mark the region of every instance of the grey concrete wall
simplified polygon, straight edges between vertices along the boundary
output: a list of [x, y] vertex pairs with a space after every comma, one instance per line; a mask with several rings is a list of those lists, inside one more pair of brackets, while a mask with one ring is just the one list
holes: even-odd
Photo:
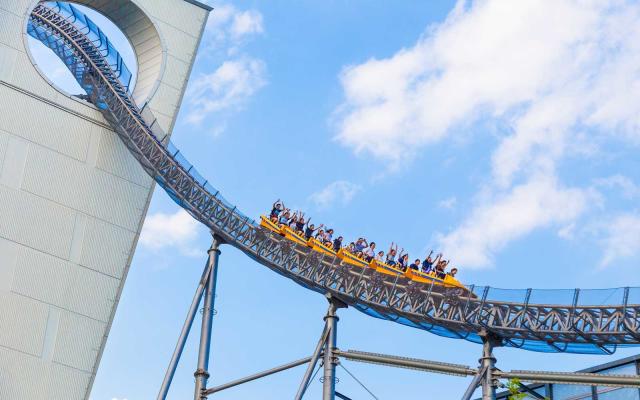
[[[40, 73], [30, 59], [25, 30], [28, 12], [35, 4], [35, 0], [0, 0], [0, 399], [14, 400], [53, 399], [68, 400], [87, 398], [100, 360], [154, 186], [95, 108], [56, 89]], [[173, 126], [209, 10], [184, 0], [81, 0], [85, 4], [100, 10], [121, 26], [134, 46], [141, 71], [135, 95], [139, 103], [148, 103], [163, 128], [169, 132]]]

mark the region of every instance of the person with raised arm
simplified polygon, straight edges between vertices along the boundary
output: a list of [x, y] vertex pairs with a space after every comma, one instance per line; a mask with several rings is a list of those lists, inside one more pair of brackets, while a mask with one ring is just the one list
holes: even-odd
[[363, 251], [368, 245], [367, 240], [361, 237], [355, 242], [355, 248], [357, 252], [363, 252]]
[[445, 269], [449, 263], [448, 259], [446, 262], [443, 258], [436, 265], [436, 276], [441, 279], [444, 279], [446, 274], [445, 273]]
[[288, 227], [294, 231], [296, 231], [297, 224], [298, 220], [298, 211], [295, 211], [291, 217], [288, 222]]
[[304, 233], [306, 240], [308, 240], [314, 237], [314, 233], [325, 226], [322, 224], [317, 228], [316, 229], [315, 225], [310, 223], [311, 219], [310, 217], [307, 221], [306, 226]]
[[304, 213], [300, 213], [302, 214], [298, 217], [298, 219], [296, 223], [295, 229], [297, 233], [304, 234], [304, 229], [306, 224], [305, 222]]
[[409, 257], [408, 253], [405, 253], [403, 248], [399, 254], [397, 263], [399, 267], [402, 271], [406, 271], [408, 266], [409, 261]]
[[433, 260], [431, 257], [432, 253], [433, 255], [433, 250], [432, 250], [422, 263], [422, 272], [427, 274], [432, 272], [433, 270]]
[[278, 218], [280, 213], [284, 210], [285, 207], [283, 202], [279, 199], [273, 204], [270, 214], [270, 218], [274, 217]]
[[287, 226], [289, 225], [289, 222], [291, 218], [291, 214], [289, 209], [283, 209], [283, 210], [279, 215], [278, 222], [280, 225]]
[[395, 266], [396, 264], [395, 256], [396, 256], [398, 248], [396, 244], [392, 242], [389, 250], [386, 257], [385, 263], [390, 266]]

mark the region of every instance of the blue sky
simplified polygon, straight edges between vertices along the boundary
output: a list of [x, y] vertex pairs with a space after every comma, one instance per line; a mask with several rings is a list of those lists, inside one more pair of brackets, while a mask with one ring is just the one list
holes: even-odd
[[[393, 240], [419, 257], [432, 248], [445, 253], [459, 269], [463, 282], [507, 288], [598, 288], [637, 285], [640, 242], [640, 163], [635, 155], [639, 144], [640, 56], [640, 6], [634, 2], [440, 1], [368, 2], [332, 1], [264, 1], [210, 2], [214, 7], [172, 139], [199, 171], [246, 214], [256, 218], [278, 197], [349, 238], [363, 235], [385, 245]], [[209, 235], [176, 207], [164, 193], [156, 191], [92, 393], [92, 400], [148, 399], [155, 396], [205, 260]], [[211, 381], [213, 385], [309, 355], [320, 333], [327, 301], [242, 256], [237, 250], [224, 247], [222, 256], [214, 325]], [[476, 365], [481, 347], [370, 318], [350, 309], [340, 311], [339, 347]], [[459, 399], [469, 380], [344, 362], [380, 399]], [[547, 354], [497, 349], [498, 366], [503, 369], [554, 369], [570, 371], [636, 353], [634, 349], [620, 350], [614, 357]], [[304, 370], [300, 368], [216, 395], [218, 399], [281, 399], [293, 396]], [[191, 340], [169, 398], [191, 396], [196, 342]], [[347, 374], [339, 371], [338, 390], [359, 400], [368, 396]], [[317, 398], [321, 384], [313, 382], [308, 398]]]

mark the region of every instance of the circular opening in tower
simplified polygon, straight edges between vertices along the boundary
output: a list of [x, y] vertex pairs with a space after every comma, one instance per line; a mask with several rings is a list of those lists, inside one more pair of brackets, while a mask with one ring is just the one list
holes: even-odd
[[[158, 87], [159, 79], [165, 63], [165, 55], [161, 38], [155, 24], [146, 12], [136, 4], [135, 0], [93, 0], [47, 1], [43, 3], [36, 0], [32, 0], [34, 9], [41, 13], [43, 7], [55, 11], [55, 18], [62, 17], [56, 24], [72, 23], [75, 29], [83, 34], [96, 45], [121, 82], [133, 97], [139, 106], [148, 101]], [[81, 77], [73, 75], [73, 57], [69, 57], [58, 47], [60, 30], [57, 30], [57, 37], [41, 23], [34, 23], [30, 16], [27, 22], [26, 45], [37, 70], [56, 88], [67, 94], [84, 96], [85, 92], [77, 81]]]
[[[45, 2], [45, 6], [56, 11], [99, 45], [107, 56], [112, 67], [117, 70], [120, 81], [133, 93], [137, 78], [138, 65], [134, 49], [124, 33], [111, 20], [101, 13], [89, 7], [69, 2]], [[28, 42], [33, 60], [40, 71], [56, 88], [68, 94], [81, 98], [86, 97], [86, 91], [82, 88], [69, 68], [69, 64], [75, 61], [55, 49], [58, 43], [54, 40], [41, 32], [35, 32], [31, 24], [28, 28]]]

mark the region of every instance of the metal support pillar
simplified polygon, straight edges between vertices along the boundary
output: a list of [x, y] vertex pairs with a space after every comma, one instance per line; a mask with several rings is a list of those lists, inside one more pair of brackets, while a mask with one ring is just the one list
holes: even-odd
[[167, 395], [183, 351], [200, 303], [202, 298], [203, 293], [208, 283], [211, 269], [211, 264], [208, 260], [197, 288], [184, 324], [169, 365], [166, 372], [161, 388], [157, 397], [157, 400], [165, 400]]
[[325, 343], [325, 347], [323, 361], [324, 365], [323, 386], [323, 400], [335, 400], [335, 380], [336, 378], [335, 373], [338, 360], [337, 356], [335, 354], [337, 339], [337, 323], [339, 319], [336, 313], [338, 308], [344, 308], [347, 306], [343, 302], [329, 295], [328, 297], [329, 307], [325, 320], [328, 332], [328, 337]]
[[301, 400], [303, 397], [309, 384], [311, 376], [321, 354], [328, 337], [328, 329], [325, 321], [325, 326], [322, 333], [320, 340], [319, 340], [306, 370], [304, 376], [297, 393], [294, 400]]
[[203, 393], [207, 386], [207, 381], [210, 376], [208, 370], [211, 340], [217, 275], [219, 257], [220, 253], [219, 246], [222, 242], [218, 236], [214, 235], [211, 247], [208, 252], [209, 256], [208, 262], [210, 269], [206, 287], [204, 294], [204, 301], [201, 332], [198, 359], [197, 369], [194, 374], [195, 378], [195, 385], [194, 400], [207, 400], [207, 395]]
[[493, 372], [495, 368], [496, 359], [493, 354], [494, 347], [499, 346], [501, 341], [492, 334], [484, 331], [481, 335], [483, 343], [483, 354], [479, 361], [480, 363], [480, 367], [484, 372], [481, 382], [482, 388], [482, 400], [496, 400], [496, 382], [494, 379]]

